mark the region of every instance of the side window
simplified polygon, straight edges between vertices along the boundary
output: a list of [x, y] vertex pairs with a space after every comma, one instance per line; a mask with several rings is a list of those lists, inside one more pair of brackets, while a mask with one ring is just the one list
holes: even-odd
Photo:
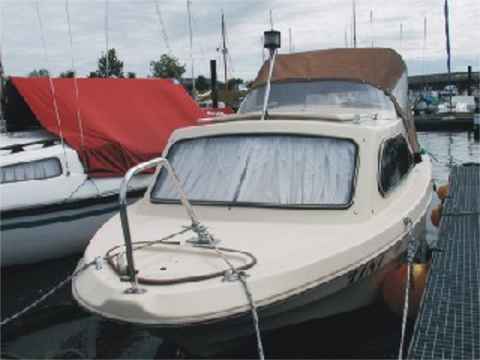
[[409, 149], [406, 139], [401, 135], [399, 135], [386, 141], [383, 145], [381, 149], [379, 169], [379, 189], [383, 196], [393, 189], [403, 178], [409, 171], [413, 164], [413, 157]]
[[0, 184], [18, 182], [32, 180], [38, 180], [51, 178], [59, 176], [62, 174], [62, 167], [58, 158], [49, 158], [29, 162], [17, 163], [17, 164], [0, 167]]

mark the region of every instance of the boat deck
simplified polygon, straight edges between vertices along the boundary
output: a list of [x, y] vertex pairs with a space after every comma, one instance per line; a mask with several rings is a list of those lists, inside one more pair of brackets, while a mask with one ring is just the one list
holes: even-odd
[[422, 304], [411, 341], [408, 357], [418, 359], [459, 358], [480, 359], [480, 164], [465, 166], [459, 166], [452, 169], [449, 182], [449, 195], [445, 202], [437, 247], [439, 251], [434, 251], [432, 264]]

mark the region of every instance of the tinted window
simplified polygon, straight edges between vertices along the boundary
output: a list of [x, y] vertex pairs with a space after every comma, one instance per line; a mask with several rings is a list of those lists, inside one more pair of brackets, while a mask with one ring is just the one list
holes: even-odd
[[403, 136], [400, 135], [388, 140], [384, 143], [381, 154], [379, 171], [380, 173], [380, 190], [382, 194], [386, 194], [396, 186], [409, 171], [413, 164], [413, 157], [409, 150], [406, 140]]
[[19, 163], [17, 164], [0, 167], [0, 183], [8, 183], [32, 180], [38, 180], [50, 178], [62, 175], [62, 169], [60, 161], [56, 158], [50, 158], [29, 162]]
[[[180, 178], [182, 186], [190, 200], [194, 202], [225, 203], [229, 205], [290, 206], [330, 206], [345, 207], [351, 202], [356, 164], [357, 147], [352, 141], [343, 139], [308, 136], [263, 134], [265, 135], [244, 135], [209, 137], [185, 140], [176, 144], [170, 149], [167, 157]], [[166, 172], [162, 171], [157, 180], [152, 193], [152, 200], [157, 201], [178, 200], [178, 195], [166, 177]]]

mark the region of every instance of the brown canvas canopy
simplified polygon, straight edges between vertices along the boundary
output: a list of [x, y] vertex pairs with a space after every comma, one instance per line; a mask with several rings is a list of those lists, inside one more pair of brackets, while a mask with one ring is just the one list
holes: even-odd
[[[272, 77], [272, 83], [295, 81], [330, 80], [344, 80], [368, 83], [382, 90], [392, 99], [399, 114], [403, 119], [413, 151], [418, 152], [418, 146], [414, 121], [409, 109], [403, 109], [392, 94], [403, 74], [407, 71], [406, 66], [400, 55], [392, 49], [382, 48], [342, 48], [336, 49], [319, 50], [289, 54], [281, 54], [276, 57], [275, 66]], [[251, 88], [260, 87], [266, 83], [268, 77], [269, 65], [268, 61], [263, 64]]]

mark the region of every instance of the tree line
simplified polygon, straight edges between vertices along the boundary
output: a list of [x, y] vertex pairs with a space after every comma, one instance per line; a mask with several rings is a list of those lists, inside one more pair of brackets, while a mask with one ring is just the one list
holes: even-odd
[[[89, 73], [88, 78], [136, 78], [135, 72], [124, 72], [124, 62], [119, 59], [115, 47], [108, 50], [106, 54], [102, 54], [97, 61], [97, 69]], [[176, 79], [180, 81], [186, 70], [185, 64], [181, 64], [176, 57], [165, 54], [162, 54], [159, 60], [152, 60], [150, 63], [150, 77]], [[206, 91], [210, 89], [210, 82], [205, 76], [201, 75], [196, 78], [196, 89], [201, 92]], [[36, 69], [29, 73], [28, 77], [46, 77], [50, 76], [49, 71], [45, 69]], [[75, 72], [70, 69], [58, 74], [62, 78], [72, 78], [76, 76]], [[228, 88], [233, 88], [243, 83], [243, 79], [230, 79], [228, 83]]]

